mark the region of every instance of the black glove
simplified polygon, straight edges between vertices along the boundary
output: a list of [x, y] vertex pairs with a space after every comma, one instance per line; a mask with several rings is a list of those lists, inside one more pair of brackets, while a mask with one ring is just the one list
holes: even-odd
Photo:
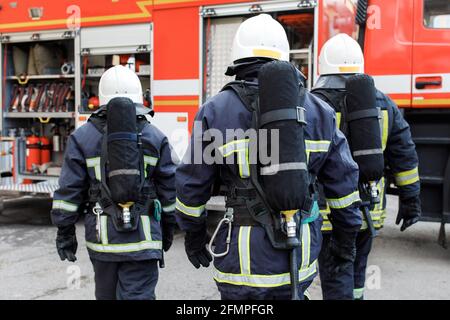
[[162, 243], [163, 249], [166, 253], [169, 250], [172, 245], [173, 241], [174, 234], [176, 226], [175, 216], [172, 214], [173, 215], [168, 215], [164, 218], [163, 219], [161, 224], [162, 232]]
[[209, 267], [209, 265], [212, 260], [211, 254], [209, 252], [206, 247], [210, 239], [207, 233], [206, 226], [203, 226], [201, 230], [193, 232], [186, 232], [185, 241], [185, 249], [189, 260], [197, 270], [201, 266], [205, 267]]
[[62, 261], [67, 260], [71, 262], [75, 262], [76, 258], [75, 254], [77, 250], [78, 245], [75, 232], [75, 225], [69, 225], [71, 226], [59, 227], [58, 228], [56, 240], [56, 245], [57, 251]]
[[412, 225], [419, 221], [421, 214], [421, 203], [419, 195], [414, 197], [404, 199], [400, 199], [399, 211], [396, 219], [396, 223], [398, 226], [403, 219], [403, 221], [400, 230], [403, 231]]

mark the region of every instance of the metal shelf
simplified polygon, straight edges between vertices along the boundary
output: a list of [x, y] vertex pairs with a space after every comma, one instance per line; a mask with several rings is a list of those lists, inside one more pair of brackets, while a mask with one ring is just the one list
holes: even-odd
[[5, 118], [74, 118], [75, 114], [75, 112], [5, 112], [4, 115]]
[[[136, 73], [137, 76], [144, 77], [149, 77], [150, 75], [150, 73]], [[85, 77], [88, 78], [99, 78], [103, 75], [92, 75], [86, 74]]]
[[20, 173], [20, 178], [36, 181], [57, 181], [59, 178], [59, 176], [53, 176], [42, 174], [23, 173], [21, 175]]
[[[57, 74], [55, 75], [29, 75], [25, 77], [25, 79], [30, 80], [42, 80], [61, 79], [74, 79], [76, 75], [72, 74], [66, 75], [61, 74]], [[7, 76], [6, 79], [9, 80], [20, 80], [21, 78], [22, 77], [14, 76]]]

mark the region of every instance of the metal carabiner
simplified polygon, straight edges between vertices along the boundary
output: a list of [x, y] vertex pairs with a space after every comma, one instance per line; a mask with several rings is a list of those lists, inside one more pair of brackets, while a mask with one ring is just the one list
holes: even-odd
[[[216, 258], [226, 256], [229, 252], [229, 251], [231, 240], [232, 225], [233, 219], [233, 210], [232, 208], [228, 208], [226, 214], [225, 212], [224, 218], [220, 221], [213, 234], [210, 241], [208, 246], [208, 250], [212, 256]], [[226, 241], [226, 249], [224, 252], [220, 253], [216, 253], [214, 252], [212, 247], [219, 230], [224, 222], [228, 224], [228, 229]]]

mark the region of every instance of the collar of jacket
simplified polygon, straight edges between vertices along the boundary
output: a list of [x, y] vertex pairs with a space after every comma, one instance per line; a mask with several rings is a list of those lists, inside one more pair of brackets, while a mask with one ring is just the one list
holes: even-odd
[[[136, 111], [136, 116], [149, 115], [150, 115], [153, 117], [154, 112], [152, 108], [148, 108], [143, 105], [144, 104], [135, 103]], [[99, 108], [99, 109], [92, 113], [98, 116], [104, 116], [106, 113], [106, 105], [104, 105]]]
[[346, 80], [353, 75], [351, 74], [342, 74], [338, 75], [330, 75], [320, 76], [317, 81], [313, 89], [325, 88], [330, 89], [345, 89]]

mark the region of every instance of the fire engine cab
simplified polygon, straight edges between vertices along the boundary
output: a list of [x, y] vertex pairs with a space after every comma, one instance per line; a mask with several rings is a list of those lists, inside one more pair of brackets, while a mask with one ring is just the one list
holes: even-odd
[[446, 0], [270, 0], [262, 1], [230, 0], [159, 0], [145, 1], [99, 0], [94, 2], [85, 0], [59, 1], [48, 5], [36, 0], [1, 0], [0, 5], [0, 50], [1, 66], [0, 127], [2, 138], [0, 190], [51, 194], [56, 184], [66, 137], [75, 128], [86, 121], [90, 113], [98, 107], [96, 87], [103, 71], [112, 65], [121, 64], [128, 66], [137, 72], [156, 115], [151, 121], [166, 133], [180, 156], [184, 153], [195, 114], [202, 102], [218, 92], [230, 79], [223, 74], [230, 63], [230, 50], [233, 37], [240, 23], [255, 14], [269, 13], [285, 27], [291, 45], [291, 61], [298, 66], [307, 77], [307, 87], [312, 87], [318, 76], [316, 67], [320, 50], [324, 42], [337, 33], [346, 33], [358, 40], [364, 50], [367, 72], [373, 76], [379, 89], [390, 95], [401, 108], [410, 124], [419, 155], [424, 220], [450, 222], [450, 62], [450, 3]]

